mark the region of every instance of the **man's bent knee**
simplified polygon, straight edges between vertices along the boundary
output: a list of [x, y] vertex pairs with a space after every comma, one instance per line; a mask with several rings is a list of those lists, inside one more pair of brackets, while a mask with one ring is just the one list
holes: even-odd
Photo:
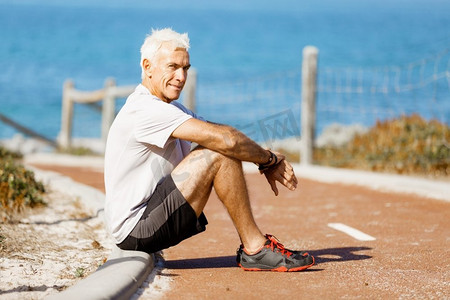
[[239, 160], [226, 156], [218, 152], [205, 148], [201, 146], [197, 146], [180, 164], [174, 171], [172, 174], [176, 178], [181, 180], [187, 176], [191, 176], [194, 173], [202, 173], [206, 172], [208, 175], [217, 173], [221, 166], [225, 164], [242, 164]]
[[202, 210], [208, 199], [213, 186], [214, 181], [219, 171], [220, 170], [229, 166], [241, 167], [241, 161], [226, 156], [214, 151], [201, 147], [197, 147], [178, 165], [172, 173], [172, 177], [176, 185], [186, 199], [188, 203], [190, 203], [198, 215]]

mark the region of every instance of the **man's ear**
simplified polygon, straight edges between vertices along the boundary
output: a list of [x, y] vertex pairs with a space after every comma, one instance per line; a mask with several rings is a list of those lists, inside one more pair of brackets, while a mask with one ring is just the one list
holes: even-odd
[[142, 65], [144, 72], [149, 79], [151, 76], [151, 64], [149, 60], [147, 59], [143, 59]]

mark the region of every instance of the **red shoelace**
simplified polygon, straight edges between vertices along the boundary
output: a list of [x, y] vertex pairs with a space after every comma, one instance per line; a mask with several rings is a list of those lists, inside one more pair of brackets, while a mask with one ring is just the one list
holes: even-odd
[[270, 240], [270, 244], [265, 246], [272, 249], [270, 250], [274, 251], [275, 248], [279, 249], [282, 255], [287, 255], [285, 256], [290, 257], [292, 254], [293, 253], [289, 251], [284, 248], [284, 245], [279, 242], [277, 238], [272, 235], [268, 234], [266, 234], [266, 237]]

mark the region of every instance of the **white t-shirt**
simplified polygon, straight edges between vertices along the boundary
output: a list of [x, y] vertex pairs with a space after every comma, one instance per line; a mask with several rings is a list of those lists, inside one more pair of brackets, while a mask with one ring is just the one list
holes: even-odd
[[125, 104], [116, 117], [110, 129], [105, 152], [105, 170], [104, 175], [106, 192], [105, 213], [107, 226], [117, 243], [122, 242], [133, 229], [141, 217], [146, 207], [145, 201], [154, 192], [156, 185], [174, 169], [189, 152], [191, 143], [171, 137], [172, 132], [183, 123], [193, 117], [198, 118], [194, 113], [175, 101], [169, 104], [152, 95], [147, 88], [142, 85], [138, 85], [134, 92], [129, 96]]

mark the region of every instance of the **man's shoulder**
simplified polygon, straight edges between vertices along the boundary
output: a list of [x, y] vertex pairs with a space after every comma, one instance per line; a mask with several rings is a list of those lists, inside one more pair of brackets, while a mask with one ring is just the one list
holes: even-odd
[[146, 87], [141, 84], [138, 84], [135, 89], [128, 97], [128, 99], [137, 99], [144, 98], [142, 99], [154, 98], [158, 99], [153, 95], [150, 92]]
[[155, 96], [149, 93], [147, 89], [144, 87], [140, 85], [141, 86], [136, 87], [135, 91], [127, 97], [126, 106], [131, 107], [139, 108], [141, 109], [150, 108], [154, 106], [164, 105], [165, 103]]

